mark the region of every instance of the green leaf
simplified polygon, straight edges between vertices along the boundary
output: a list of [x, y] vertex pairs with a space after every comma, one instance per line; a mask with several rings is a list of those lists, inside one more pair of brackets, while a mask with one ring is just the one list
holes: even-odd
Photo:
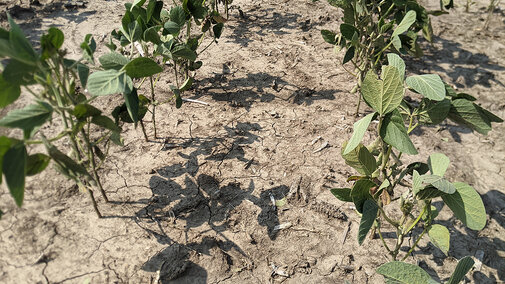
[[44, 124], [48, 120], [50, 119], [52, 115], [53, 109], [50, 105], [44, 102], [39, 102], [36, 104], [29, 105], [22, 109], [16, 109], [11, 111], [4, 117], [0, 121], [0, 126], [12, 128], [19, 128], [25, 131], [25, 136], [30, 133], [31, 133], [33, 129]]
[[182, 93], [183, 92], [189, 89], [192, 85], [194, 80], [193, 79], [193, 78], [188, 76], [188, 77], [179, 89]]
[[[377, 166], [375, 158], [369, 151], [365, 146], [360, 143], [356, 147], [348, 153], [342, 156], [347, 164], [352, 167], [360, 173], [367, 176], [371, 176], [377, 168]], [[345, 142], [342, 148], [346, 148], [347, 142]]]
[[473, 230], [482, 230], [486, 224], [486, 213], [484, 205], [480, 196], [474, 188], [464, 183], [457, 182], [453, 184], [457, 191], [453, 194], [446, 194], [442, 196], [444, 201], [453, 212], [455, 216], [459, 219], [469, 228]]
[[130, 77], [124, 72], [119, 71], [112, 69], [108, 70], [95, 72], [90, 75], [88, 81], [87, 88], [90, 94], [94, 96], [101, 96], [119, 93], [131, 92], [133, 87], [133, 83]]
[[64, 35], [62, 31], [56, 28], [52, 27], [48, 29], [48, 33], [44, 35], [41, 37], [42, 59], [47, 59], [49, 58], [58, 51], [61, 47], [64, 41]]
[[451, 277], [447, 283], [445, 284], [457, 284], [461, 282], [464, 278], [464, 277], [470, 270], [473, 266], [474, 265], [474, 261], [471, 256], [466, 256], [459, 261]]
[[143, 36], [145, 41], [151, 42], [154, 44], [158, 45], [162, 43], [162, 42], [158, 33], [159, 28], [158, 26], [154, 26], [147, 29], [145, 31]]
[[413, 178], [412, 190], [414, 195], [417, 195], [418, 192], [423, 189], [422, 183], [422, 179], [418, 171], [414, 170], [413, 171], [412, 180]]
[[416, 21], [416, 12], [412, 10], [411, 10], [407, 12], [400, 23], [393, 32], [392, 37], [399, 35], [403, 33], [409, 29], [412, 24]]
[[35, 66], [26, 64], [23, 62], [12, 59], [7, 65], [3, 73], [4, 80], [14, 85], [29, 85], [34, 83], [34, 75], [36, 68]]
[[408, 134], [402, 117], [399, 111], [396, 109], [391, 113], [385, 116], [380, 129], [380, 135], [384, 141], [398, 150], [405, 153], [409, 154], [414, 155], [418, 153], [415, 147], [410, 139]]
[[9, 14], [7, 12], [7, 17], [11, 28], [9, 34], [10, 49], [13, 53], [13, 58], [24, 63], [25, 64], [35, 66], [38, 59], [37, 54], [19, 26], [15, 23]]
[[400, 283], [411, 284], [419, 284], [436, 283], [429, 275], [428, 273], [418, 266], [403, 262], [397, 261], [391, 261], [393, 262], [386, 263], [380, 266], [376, 271], [378, 273], [382, 275], [387, 279], [395, 280]]
[[3, 158], [5, 154], [10, 148], [12, 143], [10, 138], [9, 138], [5, 136], [1, 136], [0, 139], [0, 185], [2, 182], [2, 174], [3, 162]]
[[163, 70], [155, 61], [149, 58], [143, 57], [138, 57], [133, 60], [123, 67], [127, 75], [132, 78], [139, 78], [148, 77], [158, 73], [162, 72]]
[[363, 208], [363, 212], [362, 217], [360, 223], [358, 234], [358, 243], [361, 245], [366, 237], [375, 220], [377, 216], [378, 208], [377, 204], [372, 200], [371, 199], [367, 199], [364, 203]]
[[213, 29], [214, 36], [217, 40], [218, 39], [221, 37], [224, 26], [224, 24], [223, 23], [219, 23], [215, 25], [214, 25], [212, 29]]
[[121, 130], [109, 117], [103, 116], [94, 116], [91, 121], [93, 123], [106, 129], [110, 130], [114, 132], [120, 132]]
[[437, 224], [432, 224], [428, 231], [428, 232], [431, 242], [437, 247], [446, 255], [447, 255], [450, 247], [450, 232], [445, 226]]
[[435, 74], [425, 74], [423, 75], [416, 75], [410, 76], [406, 78], [406, 84], [417, 92], [421, 94], [430, 100], [441, 101], [445, 98], [445, 92], [446, 94], [445, 86], [439, 75]]
[[139, 100], [136, 87], [134, 88], [132, 92], [128, 93], [124, 93], [124, 97], [126, 106], [129, 114], [132, 120], [135, 124], [136, 125], [139, 119]]
[[436, 175], [425, 175], [421, 176], [423, 182], [431, 185], [441, 191], [448, 194], [452, 194], [456, 192], [456, 189], [453, 184], [452, 184], [444, 178], [440, 176]]
[[400, 78], [403, 80], [405, 76], [405, 70], [406, 66], [404, 61], [403, 60], [399, 55], [393, 53], [389, 53], [387, 54], [388, 64], [391, 66], [393, 66], [397, 68], [399, 72]]
[[190, 48], [183, 44], [181, 44], [173, 47], [171, 51], [172, 56], [176, 58], [182, 58], [187, 59], [191, 61], [195, 61], [197, 56], [195, 52], [190, 49]]
[[428, 159], [428, 165], [430, 169], [430, 171], [433, 175], [444, 176], [447, 169], [450, 163], [450, 159], [445, 155], [441, 153], [433, 153]]
[[88, 62], [93, 63], [94, 63], [94, 53], [96, 49], [96, 43], [94, 39], [91, 34], [87, 34], [85, 37], [84, 41], [82, 42], [80, 46], [83, 51], [84, 51], [83, 56]]
[[134, 0], [131, 8], [132, 9], [136, 6], [140, 7], [147, 1], [145, 0]]
[[3, 74], [1, 72], [0, 75], [0, 108], [3, 108], [10, 104], [14, 102], [19, 98], [21, 91], [20, 87], [19, 85], [8, 82], [3, 78]]
[[347, 154], [355, 148], [356, 148], [363, 138], [364, 135], [375, 114], [376, 113], [371, 113], [366, 116], [353, 124], [353, 133], [343, 152], [343, 156]]
[[164, 24], [164, 32], [170, 34], [174, 36], [176, 36], [180, 33], [181, 27], [176, 23], [172, 21], [169, 21]]
[[26, 176], [32, 176], [37, 174], [43, 171], [48, 165], [50, 161], [50, 157], [46, 155], [41, 153], [37, 153], [37, 154], [30, 155], [27, 157]]
[[419, 111], [419, 116], [418, 118], [421, 123], [428, 124], [439, 124], [448, 117], [449, 112], [451, 108], [451, 102], [448, 98], [441, 101], [434, 101], [427, 99], [423, 99], [420, 104]]
[[356, 181], [352, 189], [351, 190], [351, 196], [352, 200], [354, 203], [358, 212], [362, 213], [365, 201], [369, 199], [373, 199], [370, 193], [370, 189], [376, 185], [375, 183], [368, 179], [361, 179], [357, 181]]
[[99, 58], [99, 61], [102, 66], [105, 70], [112, 69], [119, 70], [124, 67], [124, 66], [130, 62], [129, 59], [122, 55], [116, 52], [112, 52], [104, 55]]
[[89, 67], [84, 64], [80, 63], [78, 63], [77, 66], [76, 66], [79, 78], [80, 81], [82, 86], [85, 87], [87, 84], [88, 79], [90, 70]]
[[344, 38], [350, 41], [351, 41], [355, 33], [357, 33], [359, 34], [358, 30], [353, 26], [349, 24], [345, 23], [342, 23], [340, 26], [340, 31]]
[[2, 169], [5, 177], [8, 188], [16, 203], [18, 207], [21, 207], [23, 202], [24, 196], [26, 165], [27, 154], [25, 146], [23, 143], [17, 143], [8, 150], [3, 157], [3, 165]]
[[49, 155], [58, 166], [62, 173], [68, 177], [74, 179], [74, 180], [82, 176], [90, 180], [91, 176], [83, 166], [77, 163], [59, 150], [53, 145], [49, 143], [45, 137], [42, 137], [44, 144]]
[[96, 116], [101, 114], [101, 111], [95, 107], [89, 104], [79, 104], [74, 107], [74, 109], [72, 113], [78, 120], [83, 120], [89, 117], [91, 117]]
[[483, 109], [479, 106], [466, 99], [456, 99], [451, 102], [451, 108], [449, 114], [449, 118], [454, 121], [458, 123], [463, 124], [480, 133], [485, 135], [492, 129], [491, 122], [502, 122], [503, 120], [488, 111]]
[[371, 107], [381, 115], [391, 112], [401, 104], [404, 94], [403, 81], [400, 77], [398, 69], [393, 66], [382, 66], [382, 80], [379, 80], [373, 71], [369, 71], [365, 77], [362, 86], [362, 93], [365, 100]]
[[351, 189], [349, 188], [333, 188], [329, 190], [335, 197], [342, 201], [347, 202], [351, 202], [353, 201], [351, 197]]
[[182, 27], [185, 25], [188, 14], [184, 11], [183, 7], [179, 6], [175, 6], [170, 9], [170, 20], [175, 23], [180, 27]]
[[432, 186], [428, 186], [419, 190], [416, 194], [417, 199], [422, 200], [427, 200], [442, 196], [445, 194], [445, 193], [439, 190]]
[[346, 52], [344, 56], [342, 64], [345, 64], [354, 58], [355, 52], [355, 47], [353, 46], [351, 46]]
[[321, 34], [323, 38], [324, 41], [328, 43], [333, 45], [336, 44], [336, 33], [333, 32], [328, 30], [321, 30]]

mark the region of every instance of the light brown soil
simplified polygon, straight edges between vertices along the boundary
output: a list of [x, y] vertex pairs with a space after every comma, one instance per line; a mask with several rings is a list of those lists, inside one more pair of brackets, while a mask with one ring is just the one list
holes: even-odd
[[[320, 29], [337, 30], [341, 13], [325, 2], [274, 0], [238, 0], [233, 4], [241, 7], [244, 17], [233, 9], [221, 40], [202, 55], [204, 65], [198, 74], [196, 88], [185, 96], [208, 102], [209, 106], [187, 103], [178, 109], [171, 105], [163, 105], [158, 112], [159, 140], [144, 143], [141, 131], [130, 126], [125, 129], [125, 147], [114, 147], [101, 175], [111, 203], [105, 204], [99, 196], [99, 206], [106, 218], [98, 220], [87, 197], [52, 169], [28, 181], [24, 207], [17, 209], [7, 190], [2, 185], [0, 207], [6, 213], [0, 222], [0, 283], [152, 283], [158, 276], [165, 283], [212, 283], [343, 283], [344, 279], [356, 283], [380, 283], [384, 280], [374, 270], [389, 259], [379, 239], [368, 240], [360, 247], [356, 240], [359, 218], [352, 209], [332, 196], [327, 188], [346, 185], [345, 179], [353, 172], [340, 158], [340, 146], [352, 133], [356, 96], [349, 93], [354, 81], [339, 65], [343, 54], [335, 54], [320, 36]], [[479, 232], [468, 230], [444, 207], [438, 218], [440, 223], [450, 227], [451, 245], [448, 258], [424, 238], [418, 251], [407, 261], [418, 264], [439, 280], [447, 280], [459, 259], [483, 249], [485, 255], [482, 269], [468, 274], [468, 281], [475, 283], [505, 282], [505, 125], [496, 125], [487, 137], [447, 122], [438, 127], [423, 127], [411, 138], [421, 154], [411, 158], [423, 161], [433, 152], [444, 152], [453, 162], [448, 173], [451, 180], [468, 182], [483, 196], [489, 218], [486, 228]], [[505, 114], [505, 26], [503, 10], [497, 8], [487, 31], [481, 30], [487, 2], [479, 0], [467, 14], [462, 6], [433, 20], [435, 37], [433, 46], [426, 45], [426, 56], [420, 60], [410, 59], [406, 63], [411, 73], [435, 72], [460, 89], [476, 96], [483, 106], [503, 118]], [[53, 24], [64, 31], [71, 57], [79, 56], [78, 45], [87, 33], [92, 33], [98, 41], [99, 54], [107, 51], [102, 37], [118, 26], [124, 1], [99, 1], [68, 9], [59, 4], [67, 1], [40, 1], [42, 6], [17, 12], [16, 17], [32, 40]], [[289, 195], [286, 206], [273, 207], [271, 197], [279, 200]], [[111, 96], [103, 101], [112, 108], [120, 99]], [[16, 2], [29, 2], [2, 0], [0, 11]], [[169, 82], [163, 82], [159, 96], [163, 96]], [[315, 153], [326, 141], [329, 146]], [[288, 228], [274, 230], [281, 223]]]

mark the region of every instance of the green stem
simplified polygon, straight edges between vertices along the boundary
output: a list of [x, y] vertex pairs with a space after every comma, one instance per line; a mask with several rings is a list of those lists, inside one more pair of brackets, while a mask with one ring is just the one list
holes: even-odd
[[414, 250], [417, 246], [419, 242], [427, 231], [428, 229], [428, 227], [425, 227], [423, 231], [420, 235], [416, 240], [414, 244], [408, 252], [402, 259], [403, 262]]
[[154, 103], [155, 101], [155, 93], [153, 79], [151, 75], [149, 78], [150, 79], [151, 95], [151, 99], [153, 103], [152, 106], [153, 106], [152, 113], [152, 121], [154, 132], [154, 138], [157, 139], [157, 133], [155, 116], [156, 104]]
[[90, 162], [93, 175], [93, 179], [94, 178], [101, 193], [105, 201], [106, 202], [110, 202], [109, 201], [101, 183], [96, 169], [95, 155], [91, 144], [89, 140], [89, 137], [87, 133], [82, 128], [81, 133], [82, 135], [86, 144], [86, 146], [88, 150], [88, 158]]

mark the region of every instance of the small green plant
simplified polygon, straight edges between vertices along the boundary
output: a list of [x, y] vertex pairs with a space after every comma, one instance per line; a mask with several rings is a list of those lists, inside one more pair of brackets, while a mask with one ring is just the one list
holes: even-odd
[[[52, 160], [56, 169], [62, 174], [76, 182], [80, 189], [88, 193], [97, 214], [101, 218], [93, 193], [93, 188], [98, 188], [104, 199], [109, 201], [102, 186], [98, 171], [107, 154], [111, 141], [117, 144], [121, 144], [120, 134], [121, 128], [116, 125], [113, 120], [91, 104], [98, 97], [88, 96], [78, 87], [87, 85], [90, 68], [86, 62], [92, 62], [96, 44], [91, 35], [87, 35], [81, 46], [84, 52], [82, 58], [76, 61], [66, 58], [66, 52], [62, 47], [65, 37], [59, 29], [51, 28], [40, 39], [40, 53], [36, 52], [19, 27], [8, 14], [9, 30], [0, 29], [0, 58], [7, 58], [7, 64], [0, 74], [0, 107], [5, 107], [15, 102], [20, 96], [22, 88], [34, 97], [30, 104], [22, 109], [13, 109], [0, 120], [0, 126], [21, 129], [23, 135], [5, 136], [0, 137], [0, 164], [7, 186], [17, 205], [21, 206], [23, 202], [26, 176], [33, 176], [43, 171]], [[47, 138], [40, 129], [48, 127], [52, 133], [58, 131], [54, 137]], [[35, 153], [35, 144], [45, 144], [46, 153]], [[64, 154], [71, 151], [70, 155]]]
[[[199, 0], [185, 0], [167, 10], [163, 8], [163, 1], [145, 0], [125, 4], [126, 11], [122, 19], [122, 26], [118, 31], [114, 30], [111, 34], [111, 39], [108, 45], [112, 53], [103, 55], [99, 60], [103, 69], [96, 77], [101, 77], [108, 72], [112, 80], [119, 81], [112, 77], [119, 72], [125, 71], [133, 83], [133, 92], [125, 95], [125, 103], [117, 108], [114, 114], [116, 120], [136, 124], [140, 122], [146, 141], [149, 139], [144, 126], [143, 119], [147, 112], [151, 112], [154, 138], [157, 138], [156, 119], [156, 106], [175, 100], [177, 109], [183, 104], [182, 93], [191, 87], [194, 77], [191, 73], [202, 67], [202, 62], [197, 60], [198, 56], [220, 37], [226, 20], [219, 13], [217, 9], [219, 3], [215, 2], [206, 5], [205, 1]], [[169, 66], [173, 72], [172, 83], [170, 89], [171, 96], [161, 99], [156, 97], [156, 87], [162, 75], [166, 75], [161, 66]], [[94, 73], [90, 77], [88, 89], [92, 94], [99, 95], [103, 94], [103, 86], [96, 83]], [[150, 97], [139, 95], [145, 82], [148, 82]], [[207, 45], [199, 50], [205, 39], [208, 34], [211, 39]], [[229, 3], [225, 1], [226, 12]], [[102, 82], [111, 85], [115, 85], [108, 82]], [[143, 79], [138, 82], [134, 79]]]
[[[420, 31], [430, 43], [432, 39], [432, 27], [429, 14], [439, 15], [444, 13], [444, 3], [441, 3], [441, 11], [428, 12], [421, 4], [414, 0], [405, 1], [345, 0], [327, 0], [331, 5], [340, 8], [343, 12], [343, 21], [340, 25], [338, 33], [327, 30], [320, 31], [324, 40], [334, 46], [337, 53], [344, 48], [345, 53], [342, 63], [343, 68], [350, 74], [355, 77], [357, 82], [351, 93], [359, 92], [365, 76], [369, 70], [379, 71], [383, 63], [387, 52], [395, 52], [413, 55], [418, 57], [422, 56], [423, 52], [418, 42]], [[356, 115], [358, 115], [362, 96], [358, 96]], [[353, 69], [349, 71], [346, 67], [345, 63], [350, 63]]]
[[[486, 223], [486, 212], [479, 194], [469, 185], [459, 182], [451, 183], [444, 176], [449, 164], [449, 159], [441, 153], [431, 154], [426, 163], [417, 162], [406, 165], [401, 161], [403, 153], [413, 155], [419, 153], [408, 135], [421, 124], [437, 124], [448, 118], [469, 126], [481, 133], [487, 133], [491, 128], [491, 123], [504, 121], [474, 103], [475, 98], [463, 93], [456, 94], [454, 90], [443, 82], [438, 75], [430, 74], [409, 76], [405, 79], [405, 64], [397, 54], [387, 54], [388, 64], [382, 66], [379, 78], [373, 69], [365, 75], [361, 88], [364, 100], [374, 111], [355, 123], [352, 137], [342, 146], [342, 156], [347, 164], [357, 171], [358, 175], [349, 177], [348, 181], [355, 182], [351, 188], [335, 188], [330, 191], [342, 201], [353, 202], [358, 213], [362, 216], [357, 240], [361, 245], [369, 232], [377, 233], [394, 262], [380, 267], [378, 272], [390, 278], [400, 281], [393, 273], [410, 266], [396, 260], [404, 260], [414, 251], [422, 237], [428, 234], [433, 244], [447, 254], [449, 249], [450, 235], [446, 227], [435, 222], [439, 211], [431, 204], [433, 199], [440, 198], [467, 227], [473, 230], [482, 230]], [[373, 120], [377, 120], [376, 140], [368, 146], [363, 145], [361, 141]], [[422, 229], [404, 255], [400, 257], [401, 249], [405, 248], [405, 238], [418, 228]], [[412, 91], [421, 95], [421, 101], [408, 103], [404, 98], [406, 89], [405, 84]], [[396, 242], [390, 243], [383, 238], [383, 230], [387, 227], [393, 228], [396, 234]], [[395, 210], [387, 210], [392, 204]], [[402, 283], [419, 283], [410, 281]], [[417, 267], [413, 270], [423, 270]]]

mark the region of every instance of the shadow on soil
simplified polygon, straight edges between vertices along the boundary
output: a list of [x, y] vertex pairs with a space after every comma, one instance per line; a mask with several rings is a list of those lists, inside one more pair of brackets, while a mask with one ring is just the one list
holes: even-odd
[[[193, 98], [199, 98], [203, 96], [210, 96], [216, 101], [224, 101], [228, 102], [233, 106], [250, 108], [254, 102], [270, 102], [276, 99], [285, 100], [300, 105], [311, 105], [314, 101], [321, 100], [335, 100], [335, 93], [342, 92], [339, 90], [317, 90], [305, 87], [297, 86], [286, 81], [281, 77], [262, 72], [256, 73], [248, 73], [246, 77], [236, 78], [225, 63], [223, 64], [221, 73], [215, 74], [211, 77], [199, 81]], [[286, 88], [291, 94], [287, 97], [280, 97], [279, 94]]]
[[[505, 279], [505, 260], [502, 256], [505, 251], [505, 240], [498, 238], [489, 238], [485, 235], [473, 230], [469, 229], [462, 225], [464, 232], [455, 229], [454, 224], [458, 222], [455, 217], [448, 220], [437, 220], [435, 223], [445, 226], [449, 229], [451, 236], [451, 246], [448, 254], [458, 260], [466, 256], [474, 256], [477, 250], [484, 251], [483, 265], [497, 270], [497, 275], [491, 273], [489, 277], [478, 271], [470, 271], [473, 275], [474, 279], [477, 283], [496, 283]], [[500, 226], [505, 228], [505, 194], [498, 190], [491, 190], [482, 196], [487, 215]], [[414, 254], [432, 255], [434, 260], [438, 266], [442, 267], [447, 256], [430, 242], [427, 246], [419, 248]], [[437, 269], [430, 267], [424, 262], [419, 265], [425, 270], [436, 280], [440, 282], [442, 280], [446, 281], [449, 279], [441, 279], [437, 273]], [[440, 211], [444, 205], [443, 202], [434, 202], [435, 207]], [[420, 232], [419, 230], [415, 237], [417, 238]]]
[[[224, 183], [213, 176], [199, 173], [200, 166], [210, 161], [221, 163], [226, 160], [233, 159], [243, 162], [245, 167], [251, 164], [251, 160], [245, 158], [243, 147], [258, 141], [259, 137], [253, 132], [262, 129], [258, 124], [237, 122], [234, 128], [224, 127], [228, 133], [227, 138], [193, 138], [184, 140], [178, 145], [171, 144], [171, 147], [191, 148], [190, 155], [178, 151], [179, 156], [185, 159], [184, 163], [165, 166], [153, 170], [154, 175], [150, 178], [149, 185], [153, 196], [148, 200], [142, 200], [133, 202], [146, 205], [131, 217], [137, 224], [159, 243], [169, 246], [150, 258], [143, 266], [143, 270], [153, 272], [160, 271], [160, 280], [164, 283], [177, 278], [178, 283], [206, 283], [208, 271], [191, 261], [201, 255], [210, 257], [215, 266], [229, 267], [232, 263], [228, 251], [233, 250], [248, 258], [241, 248], [223, 234], [229, 227], [229, 218], [233, 210], [244, 201], [248, 201], [261, 210], [256, 219], [259, 225], [265, 227], [269, 238], [273, 240], [278, 236], [274, 227], [279, 225], [278, 212], [271, 202], [271, 195], [278, 201], [287, 195], [289, 189], [286, 185], [275, 186], [261, 191], [258, 196], [253, 194], [256, 186], [252, 180], [246, 184], [235, 182]], [[202, 238], [190, 237], [195, 234], [211, 234]], [[205, 158], [203, 162], [198, 163], [198, 158], [202, 154]], [[185, 242], [181, 244], [181, 235]], [[198, 238], [197, 242], [191, 241]], [[120, 216], [109, 216], [112, 218]]]
[[495, 77], [496, 71], [505, 71], [505, 67], [493, 63], [487, 55], [483, 53], [474, 53], [463, 48], [462, 44], [449, 40], [438, 37], [434, 37], [433, 41], [436, 45], [440, 43], [442, 47], [438, 49], [428, 44], [424, 44], [425, 55], [420, 58], [408, 60], [407, 64], [409, 70], [415, 74], [420, 70], [424, 70], [428, 72], [445, 74], [450, 77], [452, 82], [448, 82], [454, 84], [459, 88], [470, 88], [476, 85], [487, 87], [491, 87], [491, 81], [505, 87], [505, 85]]

